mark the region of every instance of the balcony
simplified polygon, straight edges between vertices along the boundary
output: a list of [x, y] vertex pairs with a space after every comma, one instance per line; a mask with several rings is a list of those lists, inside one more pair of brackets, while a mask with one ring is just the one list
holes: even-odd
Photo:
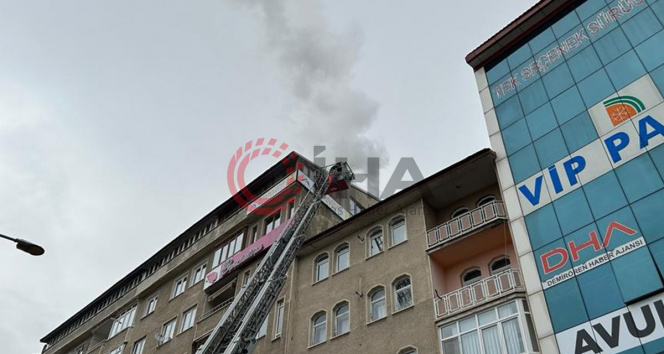
[[207, 311], [202, 315], [198, 322], [201, 322], [206, 319], [218, 312], [222, 310], [224, 310], [231, 305], [234, 299], [235, 298], [229, 298], [218, 305]]
[[505, 210], [504, 203], [496, 200], [481, 206], [447, 222], [427, 232], [427, 244], [429, 249], [446, 243], [459, 238], [481, 228], [498, 220], [503, 220], [507, 218]]
[[525, 290], [522, 283], [519, 270], [513, 269], [509, 269], [502, 272], [483, 279], [474, 283], [433, 299], [437, 320], [459, 313], [495, 299], [516, 292]]

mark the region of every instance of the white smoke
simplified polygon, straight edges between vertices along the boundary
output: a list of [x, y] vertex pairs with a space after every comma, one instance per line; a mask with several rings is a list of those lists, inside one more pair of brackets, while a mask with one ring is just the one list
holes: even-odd
[[316, 144], [326, 146], [325, 154], [330, 164], [333, 157], [347, 157], [352, 166], [363, 169], [368, 157], [380, 157], [383, 167], [388, 162], [386, 150], [381, 142], [371, 139], [366, 135], [375, 121], [379, 104], [361, 91], [351, 87], [352, 69], [357, 61], [362, 43], [362, 33], [356, 28], [350, 28], [344, 33], [334, 33], [328, 28], [317, 1], [279, 0], [237, 0], [238, 3], [250, 6], [263, 21], [270, 51], [278, 60], [279, 67], [295, 102], [286, 114], [294, 145], [298, 145], [308, 150], [303, 152], [308, 155]]

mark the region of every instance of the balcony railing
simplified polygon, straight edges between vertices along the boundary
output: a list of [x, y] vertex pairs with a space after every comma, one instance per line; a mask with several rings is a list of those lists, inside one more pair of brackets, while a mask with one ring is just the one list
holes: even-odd
[[434, 304], [437, 320], [466, 310], [511, 293], [524, 290], [519, 271], [515, 269], [509, 269], [502, 272], [483, 279], [474, 283], [451, 292], [439, 297], [434, 297]]
[[500, 219], [507, 219], [503, 201], [492, 201], [447, 222], [427, 232], [427, 243], [429, 248], [439, 245], [478, 229], [487, 224]]
[[199, 322], [204, 320], [216, 313], [226, 308], [233, 302], [234, 298], [229, 298], [220, 304], [205, 312], [201, 317], [199, 321]]

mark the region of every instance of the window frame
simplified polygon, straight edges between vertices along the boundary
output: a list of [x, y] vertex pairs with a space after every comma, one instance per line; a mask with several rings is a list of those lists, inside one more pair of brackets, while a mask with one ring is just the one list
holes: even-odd
[[450, 215], [450, 220], [452, 220], [458, 218], [467, 213], [471, 211], [470, 209], [465, 206], [461, 206], [454, 210]]
[[[170, 298], [171, 300], [182, 294], [187, 290], [188, 272], [187, 273], [181, 276], [174, 281], [171, 293], [171, 297]], [[178, 290], [178, 284], [181, 282], [179, 281], [183, 281], [182, 291], [176, 294], [177, 288]]]
[[[180, 329], [179, 333], [182, 333], [194, 327], [196, 323], [197, 308], [197, 304], [182, 313], [182, 320], [180, 325]], [[187, 315], [192, 314], [191, 320], [191, 324], [188, 328], [183, 327], [187, 324]]]
[[[342, 243], [336, 246], [334, 253], [334, 260], [335, 262], [334, 267], [334, 274], [340, 273], [341, 272], [350, 268], [350, 243], [348, 242], [342, 242]], [[339, 251], [343, 249], [345, 249], [345, 253], [347, 256], [347, 263], [344, 269], [339, 269], [339, 256], [343, 254]]]
[[[405, 216], [400, 214], [401, 215], [394, 216], [388, 223], [390, 234], [390, 248], [395, 247], [404, 243], [409, 240], [408, 239], [407, 226], [406, 218]], [[402, 226], [403, 228], [404, 238], [402, 242], [395, 243], [394, 238], [394, 227], [400, 220], [403, 224]]]
[[[505, 255], [494, 258], [489, 264], [489, 271], [491, 276], [507, 271], [507, 270], [511, 269], [512, 265], [511, 262], [510, 257], [509, 257]], [[500, 268], [494, 270], [493, 268], [495, 264], [503, 260], [507, 260], [507, 265], [504, 266]]]
[[107, 353], [109, 354], [122, 354], [125, 348], [125, 343], [123, 343], [118, 346], [112, 349]]
[[[413, 287], [412, 278], [409, 274], [403, 274], [393, 280], [392, 285], [393, 307], [393, 313], [397, 313], [408, 309], [414, 307], [415, 304]], [[397, 284], [404, 279], [408, 279], [408, 284], [407, 288], [410, 295], [410, 304], [407, 306], [401, 308], [397, 308], [398, 304], [398, 296], [397, 292], [404, 289], [397, 289]]]
[[[128, 328], [133, 326], [137, 310], [137, 304], [133, 304], [125, 308], [121, 311], [117, 312], [118, 316], [114, 318], [111, 316], [111, 328], [107, 339], [111, 339]], [[126, 320], [130, 320], [129, 321], [125, 323]]]
[[[162, 327], [160, 332], [158, 332], [164, 336], [161, 340], [158, 340], [158, 346], [160, 346], [169, 342], [175, 337], [175, 330], [177, 326], [177, 317], [175, 317], [170, 320], [162, 324]], [[170, 337], [166, 338], [166, 332], [167, 326], [171, 324], [172, 323], [173, 324], [171, 332]]]
[[[351, 327], [351, 319], [350, 302], [345, 299], [334, 305], [332, 313], [333, 315], [332, 338], [334, 338], [350, 333]], [[348, 328], [345, 332], [341, 333], [337, 333], [338, 322], [340, 316], [337, 312], [342, 306], [346, 306], [347, 310], [345, 314], [347, 323], [348, 323]], [[340, 315], [343, 316], [344, 314]]]
[[[328, 252], [324, 252], [319, 254], [314, 258], [314, 275], [313, 284], [315, 284], [329, 278], [330, 274], [330, 257]], [[319, 264], [323, 262], [324, 261], [326, 261], [327, 265], [327, 271], [324, 277], [320, 278], [320, 269]]]
[[481, 207], [497, 200], [496, 196], [492, 194], [488, 194], [478, 199], [477, 203], [476, 204], [477, 207]]
[[259, 328], [259, 329], [256, 335], [256, 340], [259, 340], [266, 337], [267, 336], [268, 326], [268, 318], [266, 318]]
[[397, 354], [417, 354], [418, 352], [418, 348], [414, 346], [406, 346], [398, 351]]
[[[265, 235], [272, 231], [281, 225], [281, 211], [280, 209], [276, 212], [267, 216], [264, 220], [264, 225], [263, 229], [264, 231], [263, 235]], [[276, 221], [279, 220], [279, 224], [275, 226], [275, 221]], [[268, 226], [271, 227], [268, 231]]]
[[[384, 285], [377, 285], [372, 288], [368, 293], [367, 299], [368, 303], [368, 319], [367, 324], [370, 324], [379, 321], [388, 317], [387, 291]], [[381, 299], [375, 300], [372, 299], [376, 292], [381, 290], [383, 291], [383, 296], [382, 298], [385, 315], [384, 316], [373, 319], [372, 315], [373, 313], [373, 308], [374, 302], [379, 302]]]
[[[156, 311], [156, 308], [158, 303], [159, 295], [155, 295], [148, 300], [144, 315], [143, 317], [145, 317], [151, 314]], [[154, 306], [150, 312], [152, 302], [153, 304], [154, 302]]]
[[283, 330], [283, 322], [285, 314], [285, 302], [283, 298], [277, 301], [277, 305], [275, 309], [273, 329], [274, 334], [273, 339], [281, 338]]
[[[310, 319], [310, 331], [309, 346], [310, 348], [325, 343], [327, 340], [327, 313], [324, 309], [315, 313]], [[316, 329], [318, 326], [323, 326], [323, 332], [322, 330], [323, 337], [320, 342], [314, 342], [315, 340]], [[323, 318], [322, 323], [316, 325], [316, 320], [322, 316]]]
[[[192, 271], [192, 278], [191, 276], [192, 281], [189, 287], [192, 287], [205, 279], [206, 274], [207, 270], [207, 259], [206, 261], [202, 263], [195, 267]], [[196, 273], [197, 275], [200, 268], [202, 270], [200, 279], [196, 280]]]
[[[366, 259], [368, 259], [379, 255], [385, 251], [385, 242], [384, 231], [382, 226], [378, 226], [371, 229], [366, 234], [365, 239], [368, 241], [366, 250], [367, 254]], [[372, 253], [372, 243], [374, 238], [381, 238], [381, 246], [377, 246], [381, 249], [375, 253]]]
[[[483, 275], [480, 267], [475, 266], [467, 269], [462, 272], [460, 278], [462, 287], [465, 287], [476, 283], [482, 280]], [[467, 281], [464, 279], [469, 273], [479, 271], [479, 277], [475, 278], [474, 277], [472, 281]]]
[[[145, 348], [146, 341], [146, 337], [142, 337], [134, 342], [134, 344], [132, 347], [132, 354], [143, 354], [143, 352]], [[140, 352], [136, 350], [139, 344], [141, 344]]]

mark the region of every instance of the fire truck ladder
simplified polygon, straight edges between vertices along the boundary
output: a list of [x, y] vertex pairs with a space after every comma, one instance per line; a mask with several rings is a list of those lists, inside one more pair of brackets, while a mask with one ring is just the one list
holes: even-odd
[[329, 172], [322, 168], [316, 171], [313, 188], [305, 195], [297, 211], [260, 263], [256, 271], [229, 307], [204, 344], [197, 350], [196, 354], [249, 354], [253, 352], [258, 331], [265, 320], [279, 293], [283, 287], [286, 279], [286, 274], [305, 238], [304, 232], [311, 222], [323, 199], [330, 189], [337, 190], [331, 186], [347, 186], [354, 177], [352, 171], [344, 161], [332, 165]]

